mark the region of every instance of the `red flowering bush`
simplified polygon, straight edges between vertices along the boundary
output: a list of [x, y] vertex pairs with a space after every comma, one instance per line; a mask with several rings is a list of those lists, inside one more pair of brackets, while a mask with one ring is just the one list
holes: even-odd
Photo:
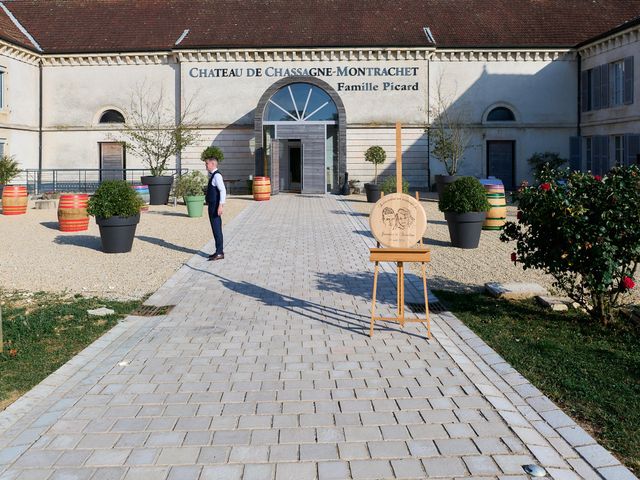
[[554, 286], [581, 305], [595, 318], [605, 323], [611, 320], [625, 293], [635, 286], [633, 278], [640, 258], [640, 168], [633, 166], [613, 169], [599, 180], [590, 174], [578, 172], [563, 172], [554, 177], [565, 179], [557, 182], [551, 174], [539, 187], [524, 187], [514, 195], [520, 212], [517, 222], [507, 222], [501, 237], [502, 241], [516, 241], [514, 256], [523, 267], [541, 269], [555, 278]]

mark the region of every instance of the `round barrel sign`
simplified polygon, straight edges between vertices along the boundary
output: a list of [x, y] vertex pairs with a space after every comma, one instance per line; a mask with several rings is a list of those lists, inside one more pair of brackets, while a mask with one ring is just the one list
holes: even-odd
[[382, 245], [389, 248], [407, 248], [416, 245], [423, 236], [426, 229], [427, 220], [424, 209], [418, 200], [406, 194], [394, 193], [383, 197], [376, 203], [370, 215], [369, 220], [371, 230], [375, 239]]

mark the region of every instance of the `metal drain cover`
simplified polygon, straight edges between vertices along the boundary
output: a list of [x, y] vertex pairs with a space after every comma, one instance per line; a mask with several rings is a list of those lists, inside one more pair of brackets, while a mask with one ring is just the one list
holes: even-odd
[[147, 317], [160, 316], [168, 314], [174, 307], [174, 305], [162, 306], [144, 305], [140, 305], [131, 315]]
[[543, 477], [547, 475], [547, 473], [545, 469], [537, 465], [533, 464], [527, 464], [522, 467], [525, 472], [526, 473], [534, 477]]

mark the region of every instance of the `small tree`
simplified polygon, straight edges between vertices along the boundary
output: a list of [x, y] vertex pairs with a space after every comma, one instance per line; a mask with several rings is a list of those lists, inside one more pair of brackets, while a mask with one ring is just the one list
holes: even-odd
[[382, 147], [378, 146], [370, 146], [365, 153], [365, 159], [366, 161], [374, 164], [375, 170], [374, 183], [377, 184], [378, 172], [378, 165], [383, 164], [386, 160], [386, 153]]
[[547, 172], [552, 171], [556, 171], [565, 164], [567, 163], [567, 160], [561, 157], [558, 153], [552, 152], [546, 152], [542, 153], [536, 152], [528, 160], [529, 165], [532, 167], [534, 177], [542, 183], [548, 179]]
[[464, 154], [468, 147], [471, 139], [471, 134], [468, 128], [465, 111], [460, 107], [454, 108], [453, 100], [443, 94], [442, 89], [443, 78], [437, 83], [436, 97], [432, 103], [430, 113], [433, 119], [429, 129], [433, 156], [443, 163], [448, 175], [456, 175], [463, 158]]
[[0, 185], [6, 185], [8, 184], [21, 173], [21, 171], [17, 163], [12, 156], [4, 155], [0, 158]]
[[184, 149], [198, 140], [199, 136], [195, 130], [198, 125], [191, 111], [191, 104], [188, 103], [177, 118], [172, 104], [167, 103], [163, 87], [156, 91], [146, 84], [142, 84], [134, 92], [131, 98], [130, 107], [126, 112], [126, 122], [122, 128], [122, 134], [128, 151], [140, 157], [150, 170], [153, 176], [161, 176], [167, 167], [167, 163], [170, 158], [180, 154]]
[[210, 158], [215, 158], [219, 161], [217, 162], [221, 164], [224, 159], [224, 154], [222, 150], [218, 147], [213, 145], [204, 149], [201, 155], [201, 160], [204, 161]]
[[511, 259], [526, 268], [538, 268], [555, 277], [554, 286], [585, 308], [592, 317], [604, 323], [611, 321], [625, 293], [634, 286], [634, 277], [640, 257], [640, 167], [613, 168], [604, 178], [581, 172], [565, 172], [566, 183], [545, 182], [536, 187], [524, 186], [516, 195], [519, 209], [517, 222], [508, 222], [501, 237], [502, 241], [516, 241], [516, 249]]

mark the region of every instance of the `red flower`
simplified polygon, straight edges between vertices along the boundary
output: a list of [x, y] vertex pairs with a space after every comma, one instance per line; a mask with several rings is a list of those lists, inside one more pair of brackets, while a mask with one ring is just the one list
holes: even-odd
[[621, 285], [623, 290], [629, 290], [635, 287], [635, 283], [633, 279], [627, 276], [624, 276], [621, 282]]
[[511, 254], [511, 261], [515, 263], [517, 260], [517, 256], [515, 252], [514, 252], [512, 253]]
[[551, 186], [551, 184], [549, 183], [544, 183], [540, 185], [540, 187], [543, 191], [547, 191], [550, 190]]
[[600, 175], [595, 175], [594, 178], [597, 181], [602, 181], [602, 176]]
[[519, 211], [517, 213], [517, 219], [520, 220], [522, 219], [522, 213], [523, 212]]

